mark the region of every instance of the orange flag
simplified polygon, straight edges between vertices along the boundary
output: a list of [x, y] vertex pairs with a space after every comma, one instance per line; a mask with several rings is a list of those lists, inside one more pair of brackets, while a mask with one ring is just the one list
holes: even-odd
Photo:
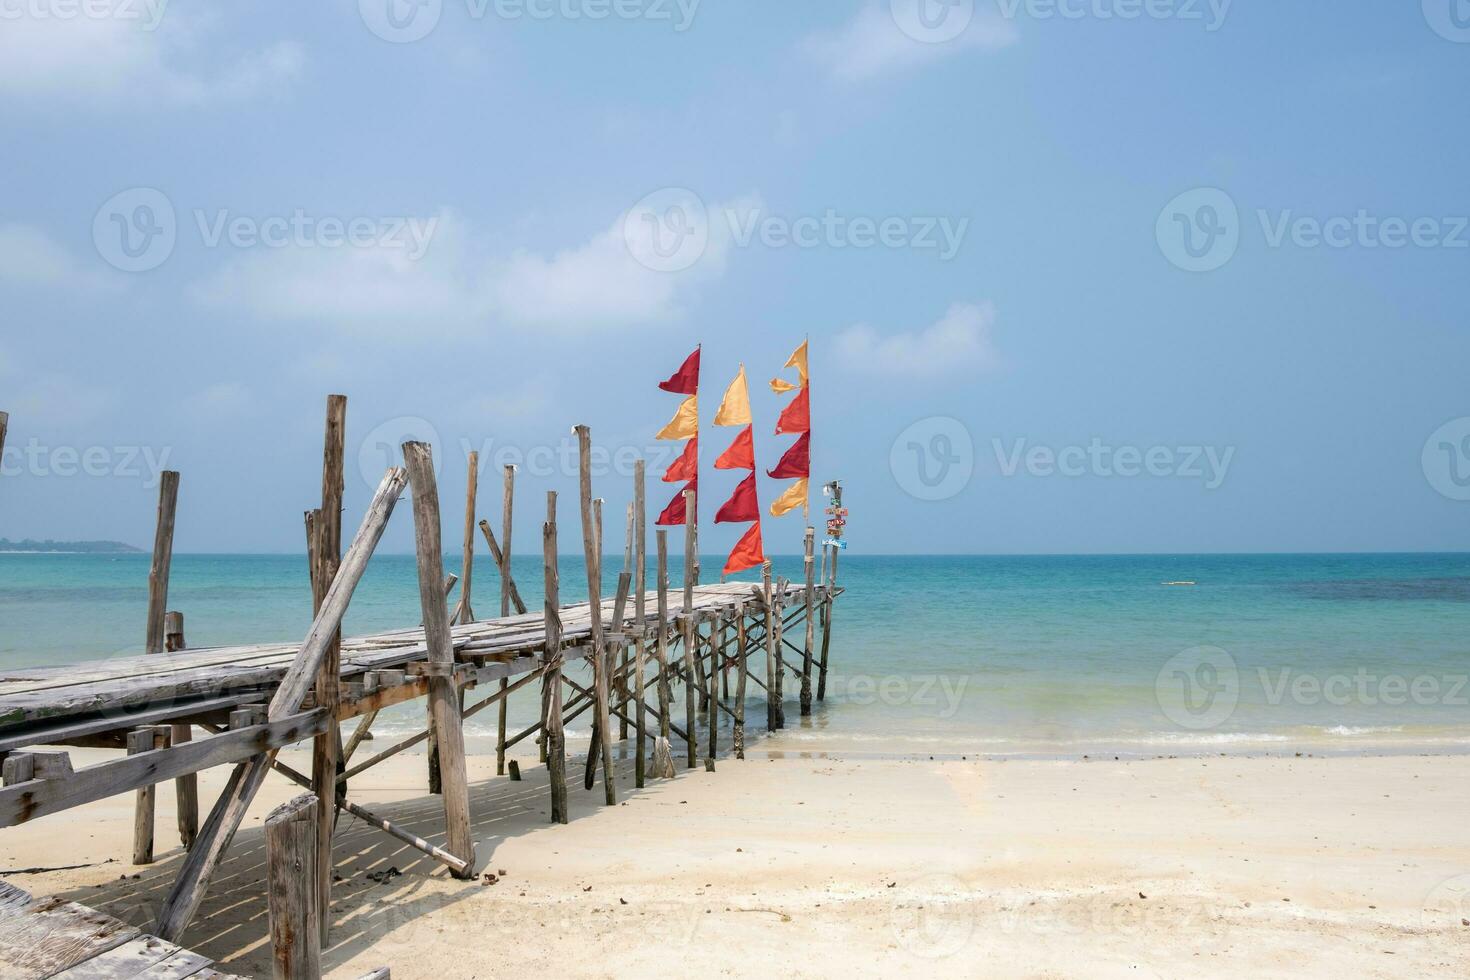
[[720, 469], [748, 469], [753, 470], [755, 467], [752, 426], [747, 426], [739, 434], [731, 445], [714, 463], [714, 467]]
[[691, 439], [697, 436], [698, 428], [698, 418], [697, 395], [690, 395], [680, 405], [673, 419], [654, 437], [659, 440], [680, 440]]
[[724, 397], [713, 421], [716, 426], [750, 425], [752, 421], [745, 367], [741, 364], [738, 374], [726, 390]]
[[681, 455], [675, 462], [671, 464], [662, 477], [662, 482], [677, 482], [695, 479], [697, 474], [697, 437], [687, 442]]
[[796, 481], [770, 505], [770, 515], [779, 517], [798, 507], [802, 507], [807, 504], [808, 496], [808, 478], [803, 478]]
[[779, 417], [775, 430], [775, 434], [803, 433], [810, 431], [809, 404], [809, 388], [803, 387], [799, 393], [783, 411]]
[[756, 521], [741, 538], [732, 551], [723, 569], [723, 574], [728, 575], [760, 565], [765, 562], [760, 522]]

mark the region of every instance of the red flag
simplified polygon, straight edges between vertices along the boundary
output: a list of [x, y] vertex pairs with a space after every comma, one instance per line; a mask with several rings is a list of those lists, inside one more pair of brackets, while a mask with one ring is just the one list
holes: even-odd
[[755, 466], [754, 456], [752, 426], [746, 426], [737, 436], [730, 446], [714, 463], [715, 468], [722, 469], [745, 469], [754, 470]]
[[676, 482], [692, 480], [697, 477], [697, 438], [687, 440], [680, 458], [670, 465], [661, 478], [663, 482]]
[[656, 526], [672, 526], [683, 525], [687, 524], [686, 507], [686, 499], [683, 492], [684, 489], [697, 489], [696, 482], [692, 480], [677, 493], [656, 520]]
[[760, 524], [758, 520], [745, 533], [732, 551], [723, 569], [723, 574], [727, 575], [760, 565], [765, 561]]
[[692, 395], [697, 394], [700, 363], [700, 348], [697, 349], [688, 357], [678, 371], [667, 380], [657, 385], [660, 389], [677, 394]]
[[779, 417], [775, 430], [775, 434], [802, 433], [809, 432], [810, 427], [809, 408], [809, 388], [803, 387], [788, 406], [784, 409]]
[[778, 479], [803, 478], [810, 476], [809, 432], [804, 432], [794, 444], [785, 453], [775, 469], [768, 471], [768, 476]]
[[729, 500], [720, 507], [714, 519], [716, 523], [736, 523], [759, 520], [760, 515], [756, 492], [756, 480], [754, 472], [738, 485]]

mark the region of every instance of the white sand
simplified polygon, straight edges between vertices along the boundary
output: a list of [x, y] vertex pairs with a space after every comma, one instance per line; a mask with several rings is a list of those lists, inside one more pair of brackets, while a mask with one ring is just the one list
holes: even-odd
[[[627, 775], [618, 808], [600, 807], [601, 791], [583, 792], [576, 758], [571, 825], [551, 827], [543, 769], [523, 756], [524, 782], [493, 778], [493, 758], [471, 760], [481, 868], [504, 875], [496, 885], [456, 882], [426, 859], [344, 816], [338, 835], [333, 941], [324, 958], [331, 977], [350, 978], [387, 964], [396, 979], [507, 976], [628, 976], [656, 970], [684, 975], [1136, 977], [1214, 976], [1470, 977], [1470, 971], [1470, 785], [1466, 759], [1451, 757], [1035, 762], [842, 761], [754, 756], [634, 791]], [[0, 868], [103, 862], [80, 870], [5, 877], [39, 895], [62, 893], [144, 925], [179, 864], [170, 785], [159, 789], [159, 861], [148, 869], [130, 867], [131, 798], [120, 798], [0, 833]], [[268, 976], [260, 817], [298, 789], [272, 776], [185, 942], [243, 974]], [[404, 756], [353, 782], [353, 796], [439, 842], [439, 799], [423, 794], [423, 756]], [[205, 778], [201, 796], [208, 802], [224, 779], [222, 770]], [[392, 867], [402, 874], [380, 884], [367, 877]]]

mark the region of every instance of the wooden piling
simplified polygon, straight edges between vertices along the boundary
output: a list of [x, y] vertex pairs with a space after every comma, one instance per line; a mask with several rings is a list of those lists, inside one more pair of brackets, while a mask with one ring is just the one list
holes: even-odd
[[469, 874], [456, 873], [456, 877], [472, 877], [476, 850], [470, 835], [470, 813], [461, 714], [453, 673], [455, 664], [441, 578], [443, 566], [441, 545], [439, 500], [430, 447], [421, 441], [403, 444], [403, 457], [410, 475], [422, 614], [429, 662], [428, 693], [440, 757], [448, 850], [469, 864]]
[[[197, 836], [199, 816], [197, 774], [190, 773], [176, 778], [175, 787], [177, 822], [181, 844], [186, 849], [191, 848]], [[171, 653], [185, 649], [186, 645], [183, 613], [175, 611], [165, 613], [165, 653]], [[170, 744], [179, 745], [192, 740], [192, 725], [185, 723], [170, 724]]]
[[802, 716], [809, 716], [812, 711], [812, 678], [814, 635], [814, 586], [815, 560], [814, 551], [815, 529], [807, 526], [805, 533], [804, 551], [805, 593], [804, 597], [805, 609], [805, 636], [800, 694], [800, 712]]
[[[609, 693], [606, 647], [601, 614], [601, 521], [594, 522], [590, 462], [590, 429], [583, 424], [574, 428], [579, 448], [579, 486], [585, 562], [587, 574], [596, 713], [594, 738], [600, 738], [606, 803], [611, 806], [617, 802], [609, 727]], [[589, 748], [589, 765], [592, 752]]]
[[154, 545], [149, 575], [149, 590], [146, 643], [146, 653], [159, 653], [165, 650], [165, 620], [180, 474], [176, 471], [163, 471], [160, 480]]
[[747, 647], [746, 614], [744, 604], [738, 604], [735, 614], [736, 625], [737, 675], [734, 709], [734, 728], [733, 743], [735, 758], [744, 760], [745, 756], [745, 701], [747, 670]]
[[[156, 784], [150, 784], [137, 789], [136, 793], [132, 864], [145, 865], [154, 863], [154, 833], [156, 790]], [[145, 726], [130, 731], [126, 737], [127, 753], [133, 755], [167, 747], [169, 739], [167, 726]]]
[[472, 606], [472, 575], [474, 551], [474, 533], [476, 525], [476, 509], [479, 455], [476, 450], [467, 453], [467, 476], [465, 518], [462, 548], [462, 567], [460, 579], [460, 598], [455, 619], [459, 623], [473, 622], [475, 618]]
[[824, 701], [828, 672], [828, 657], [834, 601], [834, 594], [836, 582], [838, 548], [834, 544], [830, 549], [830, 560], [827, 567], [828, 578], [823, 603], [824, 609], [817, 695], [817, 701]]
[[569, 818], [566, 778], [565, 743], [561, 681], [563, 660], [559, 592], [559, 564], [557, 544], [556, 491], [547, 491], [547, 518], [543, 525], [543, 557], [545, 573], [545, 598], [544, 611], [545, 639], [543, 675], [543, 728], [551, 795], [551, 822], [566, 824]]
[[696, 626], [693, 608], [693, 594], [696, 572], [695, 566], [697, 558], [693, 517], [697, 494], [692, 488], [683, 491], [686, 502], [685, 548], [685, 569], [682, 617], [684, 662], [686, 671], [685, 682], [687, 766], [692, 769], [696, 766], [697, 758], [695, 719], [696, 687], [697, 666], [694, 649]]
[[708, 717], [709, 730], [708, 735], [708, 753], [707, 758], [711, 764], [718, 754], [718, 740], [719, 718], [717, 709], [716, 686], [719, 673], [718, 663], [724, 656], [727, 634], [727, 621], [723, 612], [718, 615], [717, 627], [711, 627], [711, 668], [708, 678], [710, 707]]
[[[331, 921], [330, 909], [332, 878], [332, 839], [336, 818], [337, 775], [342, 769], [341, 738], [335, 715], [340, 702], [340, 662], [341, 630], [335, 631], [316, 674], [316, 706], [329, 710], [333, 719], [327, 732], [313, 739], [312, 773], [313, 791], [317, 797], [316, 866], [313, 878], [317, 886], [317, 919], [321, 944], [326, 945]], [[313, 564], [313, 614], [318, 613], [341, 564], [341, 522], [345, 480], [345, 434], [347, 399], [343, 394], [328, 395], [324, 433], [320, 507], [316, 519], [315, 556]]]
[[272, 951], [273, 975], [276, 980], [319, 980], [321, 939], [316, 876], [318, 864], [315, 816], [320, 802], [314, 794], [301, 795], [273, 810], [265, 820], [266, 856], [268, 884], [267, 900]]
[[768, 559], [762, 566], [762, 590], [765, 619], [765, 630], [766, 666], [765, 681], [767, 696], [767, 732], [774, 732], [778, 726], [777, 721], [779, 680], [777, 663], [775, 622], [777, 618], [774, 607], [771, 574], [771, 564]]
[[[627, 644], [620, 644], [618, 649], [616, 693], [622, 712], [619, 723], [619, 741], [626, 741], [628, 737], [628, 719], [629, 695], [628, 678], [629, 650]], [[623, 572], [632, 574], [634, 519], [634, 506], [631, 502], [626, 509], [626, 531]], [[619, 621], [617, 629], [622, 630], [622, 625]]]
[[[504, 466], [502, 528], [502, 539], [503, 547], [500, 562], [501, 594], [501, 617], [509, 617], [511, 609], [511, 583], [512, 527], [515, 469], [515, 465], [507, 464]], [[508, 697], [502, 696], [498, 707], [497, 724], [497, 775], [504, 775], [506, 771], [505, 762]], [[508, 678], [502, 678], [499, 684], [503, 696], [507, 692]]]
[[672, 699], [668, 650], [668, 604], [667, 531], [660, 527], [656, 532], [657, 574], [656, 628], [655, 654], [657, 661], [657, 682], [659, 702], [659, 735], [655, 743], [652, 766], [654, 778], [673, 778], [675, 774], [670, 743]]
[[634, 461], [634, 499], [633, 506], [635, 582], [635, 617], [637, 624], [634, 643], [634, 694], [637, 700], [639, 721], [636, 734], [635, 786], [643, 789], [646, 779], [645, 760], [647, 748], [646, 741], [647, 714], [645, 709], [646, 687], [645, 674], [646, 560], [645, 461], [640, 458]]

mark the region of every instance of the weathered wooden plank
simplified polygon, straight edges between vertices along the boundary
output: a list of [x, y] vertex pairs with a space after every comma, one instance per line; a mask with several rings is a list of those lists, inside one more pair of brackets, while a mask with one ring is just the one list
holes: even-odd
[[57, 975], [59, 980], [157, 980], [163, 977], [186, 977], [211, 963], [209, 959], [152, 936], [140, 936], [83, 962]]
[[0, 917], [0, 976], [8, 980], [25, 980], [51, 977], [134, 939], [141, 931], [113, 917], [78, 904], [54, 898], [31, 903], [15, 914]]

